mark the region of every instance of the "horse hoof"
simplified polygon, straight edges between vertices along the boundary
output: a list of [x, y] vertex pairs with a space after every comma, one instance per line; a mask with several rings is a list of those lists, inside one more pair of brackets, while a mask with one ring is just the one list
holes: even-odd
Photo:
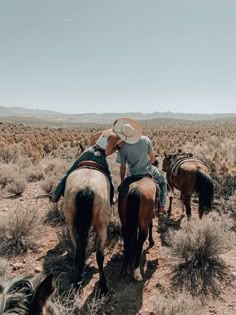
[[133, 272], [133, 277], [136, 281], [141, 282], [139, 281], [143, 281], [143, 278], [140, 271], [140, 267], [136, 268]]

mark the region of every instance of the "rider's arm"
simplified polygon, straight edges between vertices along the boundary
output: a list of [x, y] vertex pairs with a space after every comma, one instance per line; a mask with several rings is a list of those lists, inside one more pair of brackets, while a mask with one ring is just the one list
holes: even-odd
[[126, 165], [124, 164], [125, 165], [121, 165], [120, 168], [120, 179], [122, 183], [125, 177], [126, 171]]
[[105, 151], [106, 156], [110, 155], [111, 154], [115, 151], [116, 145], [119, 138], [117, 137], [115, 133], [111, 133], [108, 137], [107, 141], [108, 141], [106, 150]]
[[153, 151], [152, 150], [149, 154], [149, 156], [151, 164], [153, 164], [155, 161], [155, 155]]

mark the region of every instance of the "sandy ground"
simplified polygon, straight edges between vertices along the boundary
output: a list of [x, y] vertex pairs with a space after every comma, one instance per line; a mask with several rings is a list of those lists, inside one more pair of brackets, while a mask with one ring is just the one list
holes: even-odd
[[[128, 277], [124, 278], [120, 276], [120, 270], [122, 262], [122, 240], [118, 241], [113, 247], [106, 249], [105, 262], [105, 272], [108, 282], [108, 286], [115, 293], [102, 308], [101, 314], [126, 314], [130, 315], [139, 314], [152, 314], [152, 300], [162, 296], [168, 296], [173, 290], [170, 283], [170, 272], [175, 262], [168, 256], [163, 248], [163, 241], [165, 229], [162, 223], [155, 217], [153, 232], [155, 244], [152, 248], [148, 249], [148, 243], [145, 243], [142, 259], [142, 265], [144, 281], [138, 283], [133, 281]], [[57, 236], [61, 229], [59, 226], [53, 227], [48, 225], [44, 225], [43, 234], [39, 241], [39, 248], [35, 251], [30, 251], [25, 255], [12, 258], [9, 262], [9, 272], [16, 274], [42, 270], [51, 271], [60, 279], [59, 283], [69, 287], [70, 278], [73, 277], [72, 271], [72, 260], [67, 257], [65, 249], [59, 241]], [[20, 212], [22, 207], [39, 207], [40, 214], [44, 217], [50, 206], [48, 199], [38, 198], [34, 198], [42, 192], [39, 187], [39, 183], [30, 183], [25, 193], [18, 199], [4, 198], [4, 192], [0, 197], [1, 211], [2, 215], [7, 215], [13, 208]], [[213, 300], [209, 298], [205, 303], [202, 314], [217, 314], [221, 315], [226, 314], [231, 315], [236, 314], [236, 300], [235, 295], [236, 283], [235, 279], [230, 286], [222, 288], [222, 294]], [[81, 305], [89, 301], [94, 293], [94, 288], [98, 279], [98, 271], [94, 253], [87, 259], [86, 278], [86, 283], [81, 298]], [[175, 199], [173, 216], [168, 222], [168, 227], [178, 228], [180, 221], [181, 212], [182, 213], [180, 201]], [[236, 278], [236, 247], [222, 256], [224, 260], [228, 265], [233, 276]], [[197, 212], [196, 205], [193, 205], [193, 219], [197, 221]], [[15, 263], [21, 263], [19, 269], [14, 267]]]

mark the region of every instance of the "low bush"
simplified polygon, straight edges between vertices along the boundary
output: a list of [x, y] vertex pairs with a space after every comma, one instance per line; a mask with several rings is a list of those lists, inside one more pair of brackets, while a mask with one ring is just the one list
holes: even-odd
[[83, 305], [82, 306], [81, 299], [81, 290], [71, 290], [64, 295], [60, 295], [56, 293], [54, 300], [54, 302], [58, 307], [62, 315], [84, 315], [82, 314], [90, 315], [96, 315], [101, 309], [105, 302], [105, 297], [98, 297], [98, 293], [97, 295], [96, 293], [94, 297], [90, 297], [88, 301]]
[[170, 246], [170, 255], [178, 259], [179, 263], [175, 267], [173, 271], [172, 281], [173, 285], [188, 291], [193, 295], [202, 295], [211, 294], [215, 295], [219, 294], [221, 285], [229, 281], [229, 274], [227, 266], [219, 256], [231, 248], [234, 237], [231, 231], [231, 223], [226, 217], [220, 217], [217, 213], [213, 213], [202, 220], [187, 222], [182, 225], [182, 229], [176, 232], [171, 232], [168, 238], [168, 242]]
[[199, 300], [193, 298], [190, 294], [185, 293], [181, 293], [183, 294], [173, 296], [163, 297], [164, 296], [155, 297], [152, 302], [152, 314], [159, 315], [190, 315], [188, 314], [195, 315], [199, 315], [203, 314], [202, 310], [202, 306]]
[[41, 180], [44, 179], [44, 173], [41, 167], [39, 166], [32, 166], [28, 168], [26, 174], [26, 180], [29, 182], [36, 182]]
[[45, 222], [47, 224], [52, 225], [50, 226], [64, 225], [65, 221], [65, 219], [63, 209], [63, 205], [61, 204], [55, 203], [57, 204], [50, 204], [49, 210], [48, 211], [46, 215]]
[[30, 249], [34, 249], [41, 234], [42, 230], [42, 225], [40, 221], [38, 213], [38, 209], [34, 208], [29, 208], [25, 209], [19, 208], [11, 213], [7, 217], [3, 217], [0, 223], [0, 256], [10, 257], [18, 255], [23, 253]]
[[43, 191], [48, 194], [53, 191], [56, 187], [58, 183], [58, 181], [56, 177], [47, 177], [46, 179], [41, 182], [40, 186]]
[[0, 186], [3, 188], [5, 188], [7, 184], [11, 183], [12, 182], [17, 178], [20, 176], [18, 170], [18, 168], [13, 164], [2, 164], [0, 167]]
[[1, 258], [0, 261], [0, 277], [4, 276], [7, 272], [8, 270], [9, 263], [8, 260], [7, 260], [3, 258]]
[[27, 186], [26, 183], [25, 179], [21, 178], [16, 178], [15, 180], [8, 184], [6, 188], [9, 193], [17, 196], [22, 195], [22, 194], [25, 190]]

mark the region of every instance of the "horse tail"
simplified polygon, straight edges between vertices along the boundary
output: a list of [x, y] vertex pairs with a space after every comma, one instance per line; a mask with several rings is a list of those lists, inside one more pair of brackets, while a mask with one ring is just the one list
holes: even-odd
[[196, 186], [195, 186], [197, 194], [198, 194], [199, 198], [199, 209], [205, 209], [210, 210], [212, 209], [213, 201], [213, 181], [209, 175], [201, 169], [199, 167], [196, 172]]
[[86, 188], [79, 190], [76, 195], [75, 202], [76, 212], [74, 220], [74, 230], [76, 245], [77, 245], [76, 252], [76, 262], [78, 265], [80, 273], [82, 274], [85, 261], [85, 255], [89, 230], [92, 222], [93, 209], [93, 205], [95, 196], [94, 192], [92, 191], [90, 187], [86, 187]]
[[134, 260], [136, 252], [137, 244], [137, 231], [139, 224], [139, 209], [141, 196], [139, 191], [138, 188], [133, 188], [128, 192], [127, 201], [126, 215], [127, 229], [127, 254], [128, 264], [132, 267]]

